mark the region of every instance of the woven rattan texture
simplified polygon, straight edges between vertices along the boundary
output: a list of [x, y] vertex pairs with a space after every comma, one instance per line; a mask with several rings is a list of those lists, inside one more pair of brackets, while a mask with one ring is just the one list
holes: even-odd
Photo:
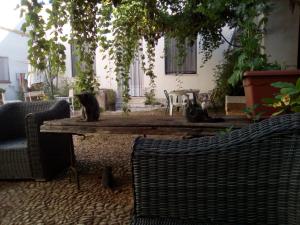
[[[39, 130], [42, 123], [47, 120], [65, 118], [70, 117], [70, 112], [68, 103], [64, 101], [55, 102], [51, 101], [45, 101], [41, 102], [33, 102], [11, 103], [0, 107], [1, 137], [2, 142], [14, 142], [21, 137], [26, 138], [27, 142], [23, 148], [0, 149], [0, 161], [2, 162], [0, 165], [0, 179], [26, 179], [30, 178], [37, 179], [49, 179], [65, 168], [69, 165], [70, 158], [69, 154], [72, 140], [70, 135], [46, 134], [41, 134]], [[10, 134], [6, 135], [6, 127]]]
[[[300, 182], [300, 114], [291, 114], [268, 119], [222, 136], [208, 137], [183, 140], [164, 140], [138, 139], [135, 144], [132, 159], [134, 182], [135, 204], [135, 218], [141, 218], [171, 218], [186, 221], [195, 221], [199, 224], [271, 224], [300, 224], [300, 204], [299, 200]], [[169, 223], [133, 222], [133, 224], [174, 224]], [[140, 221], [148, 221], [144, 219]]]

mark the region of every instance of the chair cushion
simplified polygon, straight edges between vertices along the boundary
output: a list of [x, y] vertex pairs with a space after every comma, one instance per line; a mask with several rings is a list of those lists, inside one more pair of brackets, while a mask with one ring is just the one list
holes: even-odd
[[28, 154], [27, 147], [27, 142], [26, 138], [18, 138], [16, 139], [11, 139], [4, 141], [0, 141], [0, 179], [28, 179], [32, 178], [32, 175], [30, 167]]
[[27, 148], [27, 139], [25, 138], [18, 138], [14, 139], [11, 139], [3, 141], [0, 142], [0, 151], [11, 150], [26, 150]]

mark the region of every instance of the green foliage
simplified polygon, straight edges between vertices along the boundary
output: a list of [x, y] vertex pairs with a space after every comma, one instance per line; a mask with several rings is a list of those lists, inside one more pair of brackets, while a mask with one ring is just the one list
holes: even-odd
[[64, 79], [60, 81], [60, 84], [57, 89], [55, 94], [59, 96], [66, 97], [70, 96], [69, 95], [69, 91], [72, 89], [74, 89], [74, 83], [73, 83], [66, 79]]
[[256, 0], [252, 1], [242, 1], [237, 7], [237, 21], [240, 34], [238, 41], [238, 43], [242, 46], [236, 50], [239, 56], [232, 75], [228, 81], [231, 85], [235, 85], [242, 80], [243, 75], [245, 71], [259, 70], [280, 69], [280, 66], [276, 63], [269, 63], [267, 60], [267, 56], [263, 53], [263, 47], [262, 43], [264, 31], [264, 28], [268, 20], [267, 17], [268, 13], [270, 10], [270, 6], [267, 0]]
[[145, 95], [146, 99], [144, 103], [146, 104], [144, 105], [156, 105], [161, 104], [156, 100], [155, 95], [154, 89], [152, 89], [148, 92], [145, 92]]
[[[62, 31], [58, 25], [61, 21], [59, 12], [64, 9], [59, 7], [58, 1], [53, 1], [53, 12], [49, 9], [45, 11], [49, 14], [49, 19], [47, 23], [41, 15], [43, 8], [43, 3], [37, 1], [21, 0], [21, 16], [25, 15], [25, 22], [22, 26], [22, 30], [24, 33], [27, 29], [29, 32], [29, 38], [28, 42], [29, 48], [28, 53], [28, 57], [30, 64], [36, 72], [41, 72], [45, 73], [47, 82], [47, 86], [50, 94], [50, 98], [53, 98], [54, 90], [53, 80], [57, 77], [59, 73], [65, 71], [65, 49], [64, 44], [60, 43], [58, 39]], [[46, 32], [48, 30], [52, 33], [48, 39], [46, 36]], [[59, 13], [52, 13], [56, 11]]]
[[[23, 32], [29, 31], [28, 52], [28, 58], [30, 63], [36, 71], [41, 71], [45, 73], [47, 82], [47, 88], [52, 99], [55, 91], [53, 85], [53, 81], [59, 74], [65, 72], [65, 48], [63, 42], [68, 42], [78, 47], [77, 55], [80, 57], [80, 66], [78, 66], [79, 76], [77, 83], [79, 91], [94, 91], [98, 84], [94, 77], [93, 66], [95, 51], [97, 46], [96, 23], [97, 1], [91, 1], [77, 0], [71, 1], [51, 0], [51, 6], [45, 7], [43, 3], [38, 1], [22, 0], [20, 5], [21, 9], [21, 16], [25, 16], [25, 22], [22, 26]], [[64, 34], [63, 30], [64, 26], [70, 22], [72, 29], [69, 34]], [[45, 11], [47, 16], [43, 17]]]
[[74, 0], [72, 1], [64, 1], [67, 5], [70, 18], [71, 30], [70, 38], [69, 42], [75, 46], [76, 46], [76, 54], [80, 59], [77, 63], [76, 67], [78, 72], [76, 83], [77, 88], [80, 92], [87, 91], [93, 93], [98, 89], [99, 85], [95, 77], [94, 70], [94, 63], [98, 39], [97, 37], [98, 5], [98, 1], [94, 0], [85, 1], [83, 0]]
[[111, 110], [115, 110], [116, 98], [116, 94], [114, 90], [110, 89], [109, 88], [106, 92], [107, 98], [107, 109], [113, 111]]
[[[145, 74], [149, 76], [151, 89], [156, 89], [154, 80], [156, 76], [154, 72], [155, 47], [160, 37], [165, 36], [176, 38], [180, 50], [179, 57], [183, 57], [183, 46], [186, 41], [194, 42], [199, 34], [202, 39], [198, 45], [203, 55], [203, 63], [211, 57], [213, 51], [225, 41], [221, 29], [226, 25], [241, 31], [237, 43], [241, 46], [237, 49], [238, 59], [233, 75], [230, 79], [230, 83], [235, 85], [239, 82], [244, 71], [262, 68], [269, 66], [265, 55], [261, 53], [263, 28], [267, 20], [267, 13], [270, 8], [267, 0], [176, 0], [172, 1], [166, 0], [88, 0], [52, 0], [51, 5], [46, 8], [39, 0], [21, 0], [21, 9], [26, 21], [22, 27], [23, 31], [28, 31], [30, 36], [29, 43], [29, 61], [36, 69], [44, 71], [47, 67], [47, 61], [51, 61], [52, 71], [51, 76], [65, 70], [65, 51], [62, 43], [67, 42], [77, 47], [76, 54], [81, 58], [77, 66], [79, 74], [76, 84], [78, 91], [84, 90], [94, 92], [99, 86], [93, 71], [93, 67], [97, 45], [101, 45], [101, 51], [110, 57], [108, 58], [114, 61], [117, 80], [122, 89], [123, 106], [124, 110], [128, 110], [128, 103], [130, 99], [129, 91], [129, 76], [130, 66], [134, 58], [141, 53], [142, 63]], [[71, 24], [71, 31], [67, 35], [62, 31], [67, 24]], [[43, 9], [47, 12], [47, 17], [42, 16]]]
[[234, 68], [238, 58], [238, 54], [235, 51], [231, 50], [224, 53], [224, 59], [223, 63], [222, 63], [216, 67], [214, 74], [215, 81], [216, 85], [213, 91], [211, 96], [211, 100], [214, 106], [224, 106], [225, 100], [225, 96], [227, 95], [236, 96], [240, 96], [244, 95], [244, 89], [242, 85], [242, 82], [240, 81], [234, 86], [230, 85], [228, 82], [229, 77], [231, 76], [234, 70]]
[[246, 107], [243, 111], [250, 120], [251, 118], [254, 123], [259, 121], [261, 118], [261, 116], [266, 112], [256, 112], [258, 107], [261, 105], [259, 104], [255, 104], [249, 107]]
[[219, 136], [223, 136], [233, 131], [234, 127], [232, 124], [230, 127], [225, 128], [225, 129], [218, 132], [218, 134]]
[[3, 93], [5, 93], [6, 90], [2, 88], [0, 88], [0, 94]]
[[270, 85], [281, 90], [276, 94], [274, 98], [267, 98], [263, 99], [267, 106], [274, 107], [277, 111], [272, 115], [278, 115], [286, 113], [289, 113], [300, 112], [300, 79], [299, 77], [296, 83], [296, 84], [285, 82], [275, 82]]

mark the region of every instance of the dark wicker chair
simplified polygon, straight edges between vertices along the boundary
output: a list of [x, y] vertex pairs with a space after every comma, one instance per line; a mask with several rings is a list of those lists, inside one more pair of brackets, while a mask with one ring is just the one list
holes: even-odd
[[50, 179], [69, 166], [70, 162], [70, 148], [73, 148], [72, 136], [67, 134], [58, 134], [42, 133], [38, 132], [43, 121], [70, 117], [70, 111], [69, 104], [65, 101], [45, 101], [43, 102], [32, 102], [10, 103], [0, 107], [0, 179], [27, 179], [46, 180]]
[[194, 224], [201, 225], [207, 224], [214, 225], [218, 224], [243, 225], [300, 225], [300, 113], [271, 118], [239, 130], [234, 131], [224, 135], [182, 140], [165, 140], [137, 139], [135, 143], [132, 158], [134, 194], [134, 215], [132, 224], [141, 225], [159, 224], [164, 225], [190, 225]]

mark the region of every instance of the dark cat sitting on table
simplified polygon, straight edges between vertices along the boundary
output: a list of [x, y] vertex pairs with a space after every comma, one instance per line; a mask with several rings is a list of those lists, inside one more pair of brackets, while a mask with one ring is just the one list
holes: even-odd
[[193, 123], [200, 122], [206, 122], [211, 123], [224, 122], [224, 119], [222, 118], [213, 118], [208, 115], [207, 106], [206, 108], [205, 104], [199, 105], [197, 102], [195, 97], [194, 97], [192, 102], [188, 102], [186, 110], [186, 117], [189, 122], [195, 122]]
[[82, 92], [82, 93], [75, 95], [79, 100], [81, 104], [83, 107], [82, 112], [82, 116], [83, 120], [90, 122], [91, 121], [96, 121], [99, 119], [100, 113], [100, 108], [97, 100], [94, 94], [93, 94], [89, 92]]

